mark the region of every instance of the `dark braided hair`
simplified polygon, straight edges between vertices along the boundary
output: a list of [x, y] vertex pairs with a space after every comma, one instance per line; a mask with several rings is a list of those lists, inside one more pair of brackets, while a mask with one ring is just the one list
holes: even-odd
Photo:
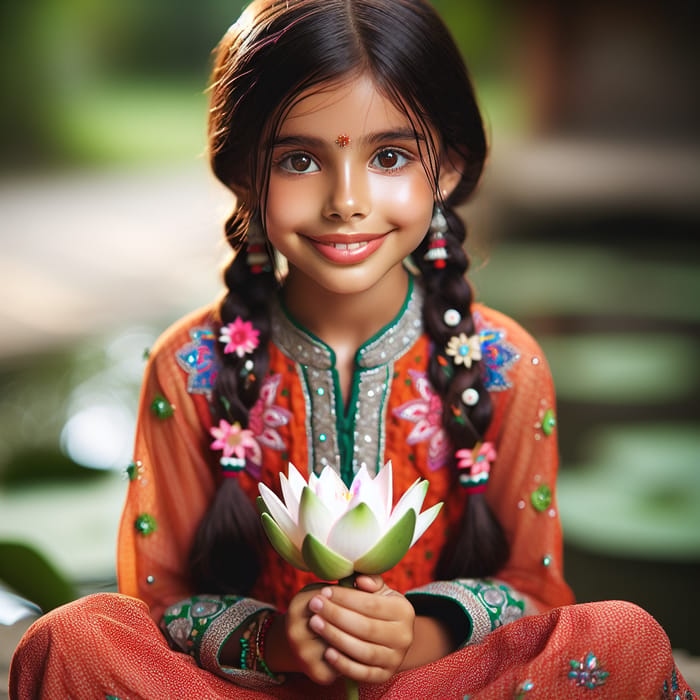
[[[248, 426], [249, 414], [259, 395], [261, 381], [267, 371], [268, 359], [267, 347], [271, 334], [269, 305], [276, 282], [271, 266], [253, 274], [244, 254], [240, 254], [247, 237], [239, 232], [248, 230], [251, 221], [242, 221], [237, 210], [226, 223], [227, 238], [234, 251], [234, 256], [223, 274], [228, 292], [220, 304], [219, 313], [222, 324], [228, 324], [238, 317], [251, 321], [255, 329], [259, 331], [259, 345], [252, 353], [240, 357], [235, 353], [218, 353], [220, 366], [213, 395], [212, 410], [215, 417]], [[259, 571], [259, 554], [265, 542], [259, 518], [247, 496], [240, 487], [237, 478], [224, 478], [206, 515], [197, 531], [190, 553], [189, 561], [193, 579], [198, 590], [213, 592], [248, 591], [256, 581]]]
[[[471, 313], [465, 313], [471, 308], [472, 290], [465, 277], [469, 262], [463, 247], [467, 229], [460, 217], [446, 204], [444, 211], [448, 224], [448, 230], [445, 234], [448, 257], [444, 268], [435, 268], [431, 262], [423, 260], [427, 239], [423, 241], [415, 256], [415, 261], [421, 271], [426, 293], [423, 310], [424, 326], [435, 346], [429, 362], [428, 375], [431, 385], [443, 401], [443, 427], [455, 451], [459, 448], [472, 448], [482, 440], [492, 416], [492, 403], [483, 381], [479, 362], [473, 362], [470, 368], [459, 365], [445, 364], [441, 349], [445, 347], [452, 336], [462, 333], [469, 337], [478, 333]], [[437, 578], [482, 577], [494, 574], [505, 564], [509, 551], [504, 532], [492, 513], [482, 493], [473, 493], [467, 497], [459, 529], [448, 538], [437, 564], [435, 574]], [[445, 324], [445, 312], [451, 309], [460, 310], [461, 319], [456, 327]], [[464, 391], [471, 388], [478, 393], [478, 401], [472, 406], [466, 405], [461, 398]], [[456, 478], [454, 453], [450, 465]]]
[[[449, 378], [436, 358], [451, 337], [459, 332], [476, 333], [471, 312], [471, 290], [464, 277], [469, 264], [462, 246], [467, 230], [453, 209], [472, 195], [480, 176], [487, 150], [483, 126], [466, 68], [449, 32], [427, 0], [254, 0], [222, 39], [216, 51], [211, 90], [209, 129], [210, 159], [214, 173], [236, 196], [236, 207], [226, 226], [227, 238], [235, 254], [224, 275], [227, 294], [220, 305], [221, 322], [226, 325], [239, 316], [261, 332], [256, 352], [241, 358], [233, 354], [223, 356], [212, 400], [213, 414], [246, 427], [268, 365], [267, 345], [270, 338], [270, 303], [279, 285], [273, 268], [254, 273], [245, 261], [249, 231], [260, 226], [270, 170], [270, 143], [290, 109], [304, 92], [323, 83], [339, 83], [350, 77], [367, 74], [382, 93], [407, 115], [415, 130], [429, 145], [422, 164], [434, 185], [436, 199], [444, 206], [449, 229], [445, 236], [449, 255], [446, 266], [439, 270], [423, 260], [427, 236], [414, 255], [425, 285], [424, 323], [435, 349], [430, 361], [429, 379], [444, 403], [443, 426], [455, 450], [474, 447], [483, 437], [491, 419], [491, 404], [476, 362], [468, 369], [457, 366]], [[247, 593], [260, 572], [261, 528], [254, 509], [234, 479], [224, 479], [199, 528], [189, 556], [193, 581], [198, 591]], [[435, 575], [444, 579], [495, 574], [509, 553], [503, 532], [480, 494], [468, 497], [459, 531], [451, 534], [437, 566]], [[461, 179], [445, 202], [439, 188], [439, 165], [447, 156], [459, 165]], [[445, 309], [458, 309], [463, 317], [458, 327], [447, 327], [443, 318]], [[478, 391], [481, 400], [470, 408], [461, 401], [461, 393], [470, 386]]]

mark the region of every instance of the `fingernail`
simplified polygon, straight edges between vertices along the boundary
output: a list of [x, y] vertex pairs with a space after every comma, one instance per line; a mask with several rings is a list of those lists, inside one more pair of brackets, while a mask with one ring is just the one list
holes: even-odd
[[318, 596], [314, 596], [309, 603], [309, 608], [314, 612], [320, 612], [323, 607], [323, 600]]
[[332, 597], [332, 588], [330, 587], [324, 587], [321, 591], [322, 595], [329, 599]]
[[324, 621], [319, 615], [315, 615], [310, 618], [309, 622], [309, 626], [313, 631], [317, 633], [321, 633], [324, 627]]

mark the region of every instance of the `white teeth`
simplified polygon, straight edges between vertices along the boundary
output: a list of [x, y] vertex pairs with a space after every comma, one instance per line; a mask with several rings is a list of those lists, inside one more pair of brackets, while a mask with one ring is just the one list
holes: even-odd
[[367, 245], [367, 241], [363, 242], [359, 242], [346, 244], [342, 243], [335, 243], [331, 244], [335, 249], [340, 250], [355, 250]]

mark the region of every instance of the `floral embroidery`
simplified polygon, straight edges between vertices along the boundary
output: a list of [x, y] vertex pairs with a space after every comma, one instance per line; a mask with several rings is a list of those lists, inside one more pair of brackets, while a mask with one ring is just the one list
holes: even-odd
[[190, 330], [191, 341], [176, 352], [176, 360], [178, 364], [188, 375], [187, 391], [192, 394], [202, 394], [209, 395], [214, 385], [218, 371], [218, 366], [215, 353], [216, 336], [212, 330], [204, 327], [198, 327]]
[[480, 602], [484, 607], [490, 620], [492, 630], [517, 620], [524, 615], [524, 601], [517, 598], [517, 593], [504, 584], [491, 580], [461, 579], [456, 582], [470, 591]]
[[220, 420], [219, 427], [215, 426], [210, 429], [211, 434], [215, 439], [210, 446], [212, 450], [222, 450], [223, 454], [220, 461], [226, 475], [237, 475], [246, 465], [249, 458], [256, 465], [261, 464], [262, 459], [260, 447], [251, 430], [242, 429], [238, 422], [231, 424], [224, 420]]
[[[281, 406], [274, 404], [282, 377], [282, 374], [274, 374], [264, 380], [258, 400], [251, 410], [249, 417], [249, 428], [258, 442], [262, 445], [277, 451], [282, 451], [286, 449], [285, 443], [277, 429], [287, 425], [291, 418], [291, 412]], [[253, 461], [259, 466], [260, 462]]]
[[598, 667], [598, 660], [593, 652], [588, 652], [582, 661], [570, 660], [570, 670], [568, 674], [568, 679], [574, 681], [575, 685], [585, 687], [589, 689], [594, 689], [603, 685], [610, 674]]
[[259, 331], [254, 328], [251, 322], [247, 321], [243, 321], [239, 316], [234, 321], [222, 327], [219, 340], [225, 344], [224, 353], [229, 354], [235, 353], [238, 357], [242, 357], [246, 354], [252, 353], [259, 346]]
[[677, 668], [674, 666], [672, 673], [671, 681], [665, 680], [663, 687], [663, 694], [662, 696], [663, 700], [692, 700], [696, 697], [690, 690], [686, 690], [681, 696], [679, 686]]
[[213, 596], [196, 596], [169, 607], [164, 614], [161, 626], [170, 637], [170, 641], [184, 652], [195, 656], [202, 637], [212, 622], [230, 607], [239, 602], [241, 598], [237, 596]]
[[412, 378], [413, 385], [420, 395], [420, 398], [409, 401], [393, 410], [393, 414], [397, 417], [416, 424], [407, 438], [408, 445], [414, 445], [428, 440], [428, 466], [430, 470], [437, 470], [446, 464], [449, 456], [450, 448], [447, 437], [442, 427], [442, 403], [438, 395], [433, 392], [428, 379], [426, 373], [413, 370], [408, 370]]
[[[509, 389], [512, 385], [507, 376], [508, 370], [520, 359], [520, 355], [516, 348], [505, 340], [506, 336], [505, 330], [481, 327], [479, 332], [482, 357], [481, 365], [483, 378], [486, 388], [491, 391], [501, 391]], [[483, 326], [483, 320], [479, 314], [475, 314], [475, 320], [478, 326]]]

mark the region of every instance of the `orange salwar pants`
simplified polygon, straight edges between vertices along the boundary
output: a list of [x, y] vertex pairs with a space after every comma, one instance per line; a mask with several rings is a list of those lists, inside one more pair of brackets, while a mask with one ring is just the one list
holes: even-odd
[[[667, 698], [696, 698], [674, 666], [668, 638], [653, 617], [631, 603], [607, 602], [568, 606], [516, 621], [491, 633], [483, 643], [465, 648], [428, 666], [398, 674], [386, 684], [359, 686], [362, 700], [403, 700], [430, 698], [437, 700], [585, 699], [637, 700]], [[29, 630], [15, 651], [10, 674], [10, 697], [14, 700], [41, 698], [83, 700], [152, 700], [237, 698], [242, 700], [266, 698], [343, 700], [345, 690], [342, 681], [328, 687], [317, 686], [302, 676], [293, 676], [264, 692], [245, 689], [199, 668], [188, 655], [172, 651], [142, 602], [119, 594], [96, 594], [63, 606], [40, 618]], [[581, 661], [592, 651], [601, 669], [609, 673], [603, 684], [591, 690], [570, 677], [571, 661]]]

